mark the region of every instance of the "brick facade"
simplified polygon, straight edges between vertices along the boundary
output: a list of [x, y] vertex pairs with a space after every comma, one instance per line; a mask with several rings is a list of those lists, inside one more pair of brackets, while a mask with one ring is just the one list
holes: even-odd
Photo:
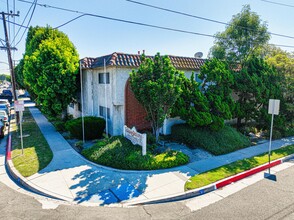
[[135, 126], [138, 131], [147, 130], [151, 130], [151, 126], [150, 123], [146, 119], [147, 114], [145, 110], [135, 97], [134, 94], [131, 89], [129, 81], [129, 79], [126, 84], [125, 91], [125, 124], [129, 127], [131, 128]]

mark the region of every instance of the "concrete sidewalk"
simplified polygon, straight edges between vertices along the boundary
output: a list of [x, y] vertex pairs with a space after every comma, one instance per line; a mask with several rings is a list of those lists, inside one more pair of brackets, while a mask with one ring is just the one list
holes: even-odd
[[[123, 171], [100, 166], [88, 161], [75, 151], [62, 136], [55, 129], [40, 112], [37, 108], [31, 106], [30, 110], [44, 136], [51, 148], [54, 155], [50, 164], [44, 169], [30, 177], [24, 179], [27, 184], [45, 193], [64, 200], [78, 203], [103, 205], [101, 204], [113, 204], [127, 201], [132, 202], [162, 198], [184, 193], [184, 184], [190, 177], [197, 174], [232, 162], [238, 160], [260, 154], [268, 151], [268, 143], [266, 143], [244, 149], [225, 155], [213, 157], [203, 160], [192, 162], [184, 166], [168, 169], [156, 171]], [[294, 137], [280, 140], [272, 142], [272, 149], [276, 149], [294, 143]]]

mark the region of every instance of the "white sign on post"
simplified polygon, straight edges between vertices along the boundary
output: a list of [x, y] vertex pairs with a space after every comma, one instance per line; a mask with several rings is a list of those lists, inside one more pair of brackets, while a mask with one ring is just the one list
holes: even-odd
[[147, 136], [146, 134], [142, 134], [136, 131], [135, 127], [134, 127], [131, 129], [126, 126], [124, 126], [123, 133], [124, 137], [125, 137], [131, 141], [134, 145], [137, 144], [141, 146], [142, 146], [142, 154], [143, 156], [146, 155]]
[[[272, 115], [271, 120], [270, 136], [269, 147], [269, 151], [268, 153], [269, 165], [271, 161], [271, 151], [272, 139], [273, 125], [274, 119], [274, 115], [278, 115], [279, 114], [280, 100], [272, 99], [270, 99], [269, 102], [268, 113]], [[267, 173], [265, 173], [265, 177], [269, 179], [276, 180], [276, 176], [270, 173], [270, 166], [269, 168], [269, 172]]]
[[18, 112], [26, 110], [24, 108], [24, 101], [22, 100], [16, 100], [14, 103], [14, 110]]
[[269, 102], [268, 114], [272, 114], [277, 115], [279, 114], [280, 100], [272, 99], [270, 99]]
[[14, 109], [15, 111], [21, 113], [19, 114], [20, 118], [20, 132], [21, 140], [22, 156], [24, 152], [23, 151], [23, 142], [22, 127], [22, 121], [23, 111], [25, 110], [24, 105], [24, 101], [22, 100], [15, 100], [14, 103]]

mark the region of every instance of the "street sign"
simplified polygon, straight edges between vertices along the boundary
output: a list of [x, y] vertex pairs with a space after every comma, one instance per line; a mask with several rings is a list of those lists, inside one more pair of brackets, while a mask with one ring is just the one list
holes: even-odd
[[18, 112], [26, 110], [24, 108], [24, 101], [22, 100], [16, 100], [14, 103], [14, 110]]
[[[278, 115], [279, 114], [280, 100], [274, 99], [270, 99], [269, 102], [268, 113], [271, 114], [272, 114], [271, 123], [270, 133], [269, 150], [268, 155], [269, 163], [270, 165], [271, 157], [271, 151], [272, 139], [273, 125], [274, 119], [274, 115]], [[276, 181], [276, 177], [275, 175], [270, 173], [270, 166], [269, 168], [269, 172], [264, 174], [264, 177], [271, 180]]]
[[24, 154], [23, 145], [23, 140], [22, 129], [22, 125], [23, 111], [25, 110], [24, 105], [24, 101], [22, 100], [15, 100], [14, 103], [14, 108], [15, 112], [20, 112], [20, 131], [21, 141], [22, 155]]
[[272, 99], [270, 99], [269, 102], [268, 114], [280, 115], [279, 114], [280, 100]]

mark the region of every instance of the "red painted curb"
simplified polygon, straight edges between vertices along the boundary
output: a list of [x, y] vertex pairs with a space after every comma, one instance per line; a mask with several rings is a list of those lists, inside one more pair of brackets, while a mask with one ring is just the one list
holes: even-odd
[[280, 164], [282, 163], [282, 160], [278, 160], [273, 162], [269, 164], [268, 164], [246, 171], [245, 172], [227, 179], [216, 184], [216, 189], [218, 189], [230, 184], [252, 175], [264, 170]]
[[6, 160], [11, 160], [11, 137], [10, 133], [7, 140], [6, 155]]

